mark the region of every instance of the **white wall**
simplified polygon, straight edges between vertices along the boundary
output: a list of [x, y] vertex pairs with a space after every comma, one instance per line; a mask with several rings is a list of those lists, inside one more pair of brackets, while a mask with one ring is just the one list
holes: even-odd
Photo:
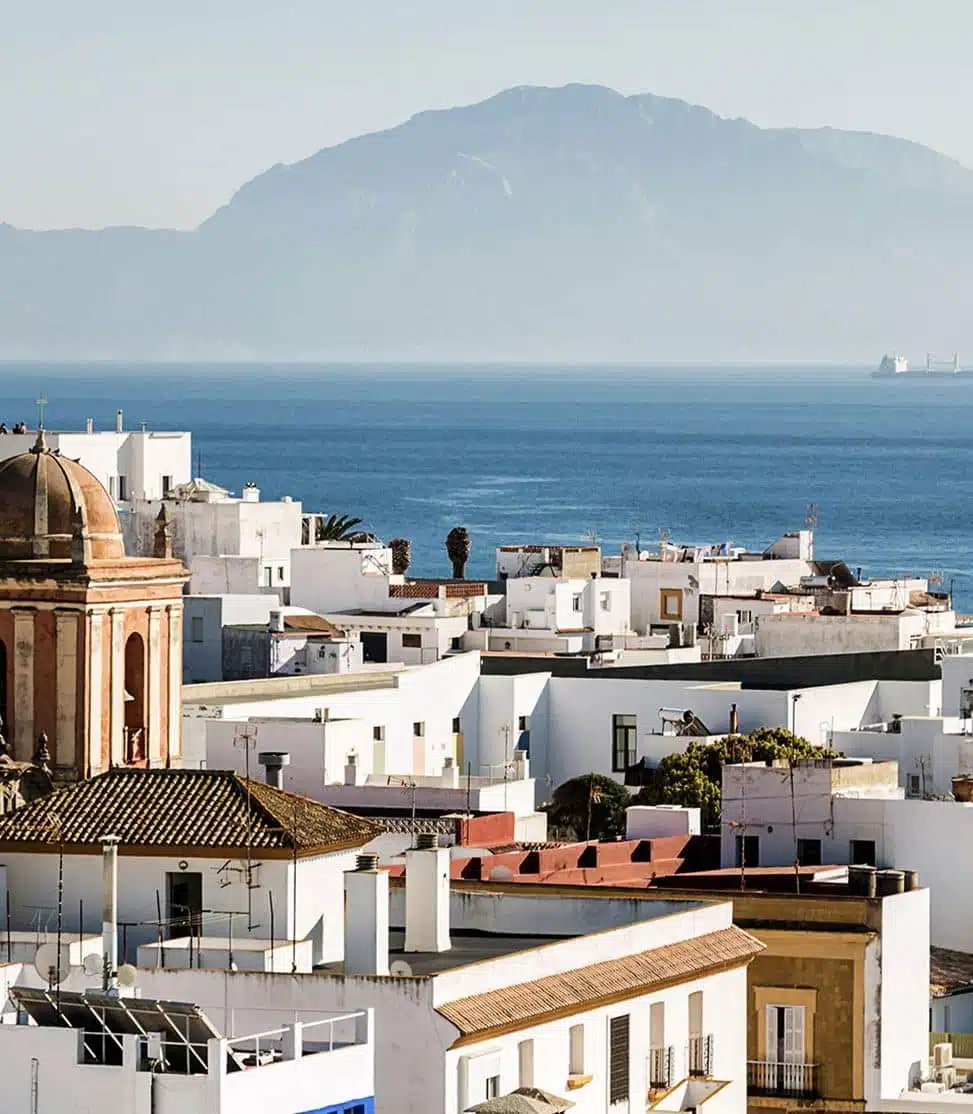
[[[120, 929], [119, 948], [126, 937], [130, 960], [134, 960], [138, 945], [157, 940], [157, 895], [166, 918], [166, 874], [200, 873], [202, 884], [203, 923], [203, 934], [222, 937], [233, 935], [269, 939], [269, 893], [273, 894], [276, 918], [276, 932], [280, 939], [311, 937], [315, 942], [314, 963], [339, 959], [343, 953], [342, 927], [325, 912], [340, 907], [343, 900], [343, 873], [354, 864], [354, 849], [298, 861], [296, 923], [295, 919], [293, 863], [288, 860], [261, 860], [256, 852], [252, 861], [255, 888], [247, 894], [245, 858], [136, 856], [119, 854], [118, 921], [129, 925], [124, 935]], [[40, 919], [42, 926], [56, 924], [57, 854], [48, 853], [15, 853], [5, 855], [12, 927], [26, 930]], [[83, 902], [85, 932], [98, 931], [102, 915], [102, 861], [100, 853], [67, 856], [64, 875], [63, 926], [68, 931], [78, 931], [79, 903]], [[254, 932], [248, 932], [248, 897], [254, 925]]]
[[[363, 774], [439, 774], [447, 756], [457, 757], [452, 722], [459, 717], [464, 739], [477, 733], [477, 700], [475, 695], [479, 673], [479, 657], [475, 654], [459, 654], [433, 664], [403, 671], [396, 676], [394, 687], [364, 689], [274, 700], [237, 701], [221, 706], [213, 704], [212, 715], [201, 720], [190, 706], [183, 720], [187, 738], [204, 740], [203, 746], [208, 749], [211, 731], [216, 749], [207, 760], [211, 767], [230, 760], [227, 748], [227, 732], [232, 739], [233, 728], [213, 725], [258, 720], [260, 749], [289, 751], [299, 746], [307, 756], [306, 761], [294, 751], [295, 769], [284, 769], [283, 787], [297, 791], [304, 778], [320, 776], [320, 738], [311, 722], [316, 712], [326, 707], [331, 721], [359, 720], [354, 737], [341, 737], [340, 746], [356, 745]], [[275, 721], [308, 721], [307, 736], [286, 722], [275, 727]], [[374, 728], [384, 728], [385, 740], [372, 748]], [[414, 723], [424, 724], [424, 736], [418, 740], [414, 734]], [[324, 761], [329, 771], [336, 765], [327, 754]], [[343, 770], [344, 754], [336, 754]]]
[[[187, 432], [151, 432], [129, 431], [119, 434], [112, 429], [91, 434], [47, 431], [46, 436], [48, 447], [78, 461], [91, 472], [115, 498], [119, 495], [118, 476], [125, 476], [126, 495], [129, 500], [143, 498], [158, 499], [163, 493], [162, 484], [163, 476], [169, 476], [174, 485], [191, 479], [191, 434]], [[0, 438], [0, 460], [28, 451], [36, 441], [36, 431], [21, 435], [8, 435]]]
[[319, 614], [358, 608], [362, 609], [379, 608], [388, 603], [390, 583], [402, 583], [403, 577], [393, 577], [391, 548], [374, 544], [362, 545], [320, 543], [294, 550], [291, 557], [291, 602]]
[[882, 903], [881, 976], [881, 1097], [894, 1098], [909, 1085], [917, 1082], [923, 1076], [929, 1057], [929, 972], [930, 896], [928, 890], [918, 890], [885, 898]]
[[[220, 681], [223, 677], [223, 625], [243, 623], [266, 623], [271, 610], [280, 606], [277, 595], [241, 594], [235, 595], [201, 596], [193, 595], [184, 597], [183, 642], [183, 682], [187, 684]], [[202, 623], [202, 631], [193, 619], [198, 617]], [[201, 641], [195, 640], [201, 633]]]
[[917, 786], [920, 795], [943, 796], [952, 794], [952, 777], [973, 772], [973, 736], [962, 732], [963, 722], [957, 718], [927, 717], [905, 717], [899, 721], [899, 731], [855, 731], [834, 733], [832, 745], [837, 751], [850, 756], [864, 756], [898, 761], [900, 784], [908, 791]]

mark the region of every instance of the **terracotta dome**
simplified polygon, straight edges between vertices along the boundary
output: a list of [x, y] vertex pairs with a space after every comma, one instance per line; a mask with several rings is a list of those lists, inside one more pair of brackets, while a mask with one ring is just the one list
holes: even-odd
[[33, 449], [28, 452], [0, 461], [0, 560], [48, 560], [69, 559], [81, 564], [93, 560], [115, 560], [124, 558], [125, 552], [117, 514], [111, 497], [96, 477], [79, 463], [48, 450], [42, 431]]

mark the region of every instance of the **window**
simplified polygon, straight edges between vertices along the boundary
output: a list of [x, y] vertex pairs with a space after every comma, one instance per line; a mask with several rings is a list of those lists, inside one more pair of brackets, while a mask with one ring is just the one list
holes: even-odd
[[577, 593], [572, 596], [572, 611], [576, 613], [581, 613], [583, 609], [583, 594]]
[[660, 610], [661, 618], [665, 621], [681, 621], [683, 616], [683, 591], [678, 589], [661, 589], [660, 594]]
[[569, 1031], [569, 1075], [578, 1076], [585, 1074], [585, 1027], [582, 1023], [571, 1027]]
[[625, 1102], [629, 1099], [630, 1041], [629, 1027], [630, 1019], [628, 1014], [609, 1019], [609, 1104]]
[[742, 625], [748, 625], [752, 623], [753, 615], [751, 610], [737, 610], [737, 616], [738, 622]]
[[612, 772], [623, 772], [637, 761], [636, 749], [637, 717], [633, 715], [612, 715]]
[[712, 1034], [704, 1036], [703, 1025], [703, 993], [698, 991], [690, 994], [689, 999], [689, 1054], [688, 1069], [689, 1075], [707, 1077], [713, 1075], [713, 1054], [714, 1042]]
[[803, 866], [819, 866], [822, 862], [822, 847], [820, 839], [798, 839], [797, 844], [797, 853], [798, 863]]
[[921, 787], [920, 776], [917, 774], [910, 774], [908, 777], [908, 795], [911, 797], [919, 797], [921, 794]]
[[112, 499], [117, 498], [117, 477], [113, 476], [109, 476], [109, 493]]
[[529, 1039], [518, 1043], [518, 1076], [519, 1082], [518, 1086], [522, 1088], [534, 1086], [534, 1041]]
[[415, 634], [402, 634], [402, 647], [412, 649], [421, 649], [421, 635]]
[[599, 601], [601, 610], [607, 612], [611, 610], [611, 592], [604, 591], [600, 593]]
[[172, 475], [163, 475], [161, 484], [162, 488], [162, 494], [167, 495], [172, 487]]
[[649, 1019], [649, 1041], [650, 1045], [649, 1068], [649, 1085], [654, 1088], [665, 1088], [671, 1084], [673, 1071], [672, 1052], [665, 1044], [665, 1007], [663, 1001], [650, 1004]]
[[530, 727], [530, 717], [525, 715], [518, 716], [518, 730], [521, 732], [528, 731]]
[[204, 640], [204, 631], [203, 618], [200, 616], [193, 616], [191, 619], [191, 641], [194, 643], [202, 643]]
[[118, 480], [118, 497], [119, 501], [126, 501], [128, 497], [127, 477], [123, 475], [119, 475]]
[[417, 738], [423, 738], [425, 735], [425, 725], [424, 721], [417, 721], [413, 723], [413, 736]]
[[462, 729], [461, 722], [461, 718], [458, 716], [452, 718], [452, 733], [456, 734], [460, 733]]
[[277, 577], [279, 583], [283, 583], [285, 579], [285, 568], [281, 566], [277, 567]]
[[384, 725], [375, 725], [373, 728], [373, 741], [380, 742], [385, 741], [386, 735], [386, 729]]
[[453, 651], [460, 651], [462, 648], [462, 637], [453, 637], [450, 642], [450, 649]]
[[486, 1078], [485, 1093], [486, 1100], [500, 1097], [500, 1075], [494, 1075]]
[[805, 1063], [805, 1007], [801, 1005], [767, 1005], [766, 1010], [766, 1060], [772, 1064], [783, 1064], [800, 1065]]
[[743, 836], [737, 835], [736, 840], [736, 867], [754, 867], [759, 866], [759, 836]]
[[850, 844], [850, 852], [849, 863], [853, 865], [865, 865], [876, 866], [876, 848], [874, 840], [852, 840]]

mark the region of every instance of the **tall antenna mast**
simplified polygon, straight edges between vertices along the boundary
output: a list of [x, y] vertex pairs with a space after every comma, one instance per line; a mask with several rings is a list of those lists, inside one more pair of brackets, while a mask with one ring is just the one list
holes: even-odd
[[38, 408], [38, 430], [44, 429], [44, 411], [48, 401], [43, 390], [35, 400], [35, 404]]
[[789, 761], [789, 777], [791, 804], [792, 820], [792, 827], [794, 846], [794, 863], [796, 892], [800, 894], [800, 861], [796, 822], [796, 808], [794, 778], [794, 761], [792, 757]]
[[252, 931], [255, 926], [253, 922], [252, 899], [253, 884], [252, 845], [252, 806], [250, 760], [251, 747], [257, 744], [258, 728], [246, 722], [242, 729], [238, 728], [234, 729], [234, 746], [242, 745], [244, 750], [246, 803], [246, 863], [245, 880], [247, 892], [248, 931]]

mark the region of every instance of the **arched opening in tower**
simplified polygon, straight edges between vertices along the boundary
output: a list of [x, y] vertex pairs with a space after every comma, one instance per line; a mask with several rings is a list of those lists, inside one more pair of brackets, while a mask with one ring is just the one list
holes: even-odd
[[125, 759], [128, 764], [138, 764], [145, 761], [147, 754], [145, 711], [145, 690], [146, 680], [145, 657], [145, 644], [141, 634], [133, 633], [128, 638], [125, 645], [125, 675], [124, 690], [125, 712], [124, 716], [125, 732]]

